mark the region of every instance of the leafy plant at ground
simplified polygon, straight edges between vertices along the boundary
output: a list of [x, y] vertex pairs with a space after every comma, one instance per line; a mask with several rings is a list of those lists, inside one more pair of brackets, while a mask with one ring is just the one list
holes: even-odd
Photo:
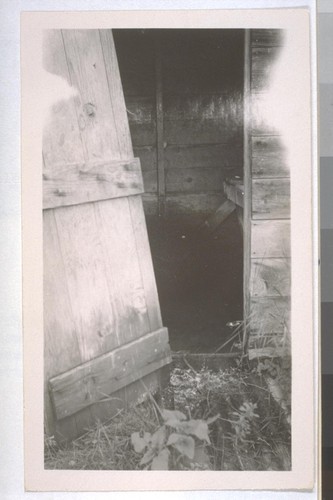
[[290, 423], [287, 414], [278, 401], [277, 391], [273, 394], [268, 384], [285, 378], [284, 400], [290, 399], [290, 369], [285, 362], [263, 363], [260, 369], [256, 363], [213, 371], [204, 366], [197, 371], [187, 362], [176, 363], [171, 373], [169, 386], [162, 392], [158, 406], [151, 397], [140, 404], [126, 409], [121, 409], [110, 421], [103, 424], [99, 423], [82, 436], [66, 446], [59, 446], [52, 437], [45, 440], [45, 469], [125, 470], [160, 469], [183, 470], [290, 470], [291, 466], [290, 454], [291, 446]]
[[219, 417], [216, 416], [206, 420], [196, 419], [187, 419], [186, 415], [180, 411], [161, 409], [160, 412], [163, 422], [161, 426], [152, 434], [148, 432], [134, 432], [131, 436], [131, 441], [136, 452], [144, 454], [140, 461], [140, 465], [153, 470], [169, 470], [170, 466], [169, 461], [172, 456], [172, 463], [176, 464], [181, 468], [198, 468], [205, 469], [209, 468], [209, 459], [203, 448], [203, 443], [210, 443], [209, 432], [208, 425], [214, 422]]

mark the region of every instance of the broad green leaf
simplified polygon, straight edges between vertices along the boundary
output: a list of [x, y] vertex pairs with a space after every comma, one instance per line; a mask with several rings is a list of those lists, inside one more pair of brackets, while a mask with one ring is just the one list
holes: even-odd
[[151, 470], [168, 470], [169, 468], [168, 464], [170, 452], [167, 448], [163, 448], [160, 452], [153, 460], [151, 466]]
[[140, 454], [146, 447], [149, 441], [151, 436], [149, 432], [145, 432], [143, 436], [138, 432], [134, 432], [131, 436], [131, 441], [135, 451]]
[[166, 435], [166, 430], [165, 426], [161, 426], [152, 436], [151, 441], [151, 446], [156, 450], [160, 451], [163, 447], [165, 445]]
[[181, 434], [173, 433], [169, 435], [169, 438], [167, 444], [168, 445], [172, 445], [178, 451], [183, 455], [187, 456], [188, 458], [193, 459], [194, 455], [195, 447], [195, 442], [193, 438], [189, 436], [185, 436]]

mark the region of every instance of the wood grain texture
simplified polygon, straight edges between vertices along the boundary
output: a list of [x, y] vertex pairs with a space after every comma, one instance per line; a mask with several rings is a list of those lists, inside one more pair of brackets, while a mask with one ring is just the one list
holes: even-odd
[[73, 164], [57, 165], [57, 168], [44, 169], [43, 176], [43, 209], [74, 205], [101, 200], [127, 196], [143, 193], [143, 182], [139, 159], [133, 159], [126, 162], [116, 161], [98, 165], [91, 166], [83, 164]]
[[167, 364], [171, 362], [170, 350], [168, 342], [168, 334], [166, 329], [160, 329], [130, 343], [96, 358], [54, 378], [50, 379], [49, 384], [56, 415], [58, 419], [64, 418], [104, 398], [125, 386]]
[[252, 297], [282, 297], [289, 296], [291, 292], [291, 286], [290, 279], [291, 281], [290, 259], [268, 258], [263, 258], [261, 259], [251, 259], [251, 265], [250, 288]]
[[71, 82], [78, 91], [78, 95], [75, 100], [77, 116], [82, 138], [86, 161], [92, 162], [123, 158], [125, 154], [121, 151], [122, 143], [117, 132], [119, 118], [116, 113], [110, 98], [109, 85], [100, 37], [98, 30], [62, 30]]
[[[101, 244], [104, 251], [103, 258], [105, 265], [105, 274], [108, 284], [112, 307], [112, 315], [114, 319], [115, 326], [113, 334], [117, 333], [118, 345], [122, 345], [151, 331], [150, 327], [146, 294], [140, 263], [141, 256], [138, 255], [138, 245], [129, 200], [132, 198], [120, 198], [95, 204], [95, 212], [96, 224], [99, 229]], [[148, 278], [154, 282], [154, 275], [150, 274]], [[150, 259], [149, 247], [145, 258]]]
[[254, 179], [252, 182], [252, 219], [277, 219], [281, 218], [286, 219], [290, 218], [290, 179]]
[[[79, 411], [62, 412], [60, 421], [51, 409], [48, 389], [48, 380], [102, 356], [117, 357], [120, 346], [128, 346], [162, 327], [159, 305], [141, 199], [142, 179], [139, 160], [133, 157], [125, 106], [111, 31], [85, 30], [65, 30], [62, 39], [60, 31], [53, 32], [54, 40], [47, 38], [44, 56], [55, 72], [70, 81], [78, 92], [69, 102], [72, 107], [53, 108], [45, 134], [44, 190], [47, 201], [44, 212], [44, 286], [46, 293], [44, 301], [46, 370], [45, 374], [46, 428], [60, 440], [64, 437], [72, 438], [80, 434], [98, 418], [106, 419], [112, 406], [109, 400], [95, 406], [86, 401]], [[154, 349], [147, 353], [149, 363], [140, 370], [135, 368], [145, 356], [134, 346], [125, 380], [111, 388], [127, 404], [133, 403], [132, 396], [144, 394], [138, 378], [143, 377], [153, 387], [158, 385], [159, 375], [153, 372], [169, 360], [166, 346], [164, 361]], [[74, 157], [68, 137], [59, 136], [62, 126], [65, 132], [68, 119], [68, 132], [78, 133], [72, 137], [79, 155]], [[132, 386], [128, 391], [122, 388], [126, 382]], [[52, 199], [52, 195], [61, 200], [60, 205]], [[109, 375], [107, 368], [102, 375], [107, 379]], [[167, 331], [163, 330], [162, 337], [167, 340]]]
[[291, 256], [290, 241], [290, 220], [263, 220], [261, 221], [252, 221], [251, 226], [251, 258], [258, 258], [263, 257], [268, 258], [270, 257], [275, 258], [285, 258]]
[[83, 145], [77, 119], [74, 97], [63, 99], [60, 87], [64, 87], [65, 81], [71, 87], [71, 80], [69, 75], [63, 39], [60, 30], [45, 30], [43, 36], [43, 63], [44, 69], [54, 76], [59, 78], [59, 91], [57, 98], [52, 107], [48, 111], [47, 117], [44, 121], [43, 136], [43, 156], [46, 169], [47, 168], [68, 163], [84, 163]]
[[153, 331], [162, 327], [162, 321], [154, 272], [149, 243], [146, 223], [141, 196], [132, 196], [128, 200], [132, 223], [132, 230], [136, 245], [137, 256], [139, 263], [142, 281], [148, 312], [150, 326], [150, 330]]
[[282, 177], [289, 177], [290, 171], [287, 159], [287, 152], [282, 142], [282, 138], [278, 136], [267, 136], [269, 137], [252, 136], [251, 140], [252, 142], [252, 164], [251, 169], [253, 178]]
[[80, 364], [81, 359], [76, 328], [71, 307], [64, 262], [61, 254], [58, 231], [53, 210], [43, 212], [43, 263], [45, 271], [43, 277], [44, 335], [44, 366], [45, 388], [44, 398], [45, 416], [45, 426], [51, 433], [54, 429], [53, 414], [49, 397], [47, 382], [49, 378]]
[[112, 32], [109, 28], [104, 30], [99, 30], [99, 34], [106, 74], [114, 119], [120, 152], [120, 158], [131, 158], [133, 155], [132, 145], [128, 122], [125, 118], [126, 114], [126, 108], [120, 76], [118, 63]]
[[[117, 346], [120, 340], [115, 334], [116, 329], [114, 312], [110, 298], [105, 266], [105, 255], [101, 240], [102, 228], [96, 219], [94, 204], [84, 204], [75, 206], [58, 208], [54, 211], [60, 239], [60, 249], [65, 265], [66, 278], [74, 322], [78, 338], [78, 346], [82, 361], [86, 361], [95, 357], [100, 354]], [[67, 348], [77, 349], [69, 342]]]

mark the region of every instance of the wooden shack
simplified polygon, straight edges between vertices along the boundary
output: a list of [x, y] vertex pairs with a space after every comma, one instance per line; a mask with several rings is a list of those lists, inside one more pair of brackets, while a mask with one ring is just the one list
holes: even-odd
[[244, 325], [239, 351], [255, 356], [276, 356], [285, 344], [290, 306], [289, 177], [281, 135], [260, 117], [260, 99], [269, 92], [269, 75], [283, 44], [279, 30], [189, 30], [52, 30], [45, 33], [43, 63], [48, 72], [62, 77], [75, 91], [75, 95], [56, 103], [45, 127], [43, 139], [45, 383], [45, 424], [47, 432], [55, 434], [59, 440], [75, 437], [97, 419], [106, 419], [124, 405], [140, 400], [148, 390], [155, 391], [171, 358], [171, 349], [177, 351], [214, 352], [229, 339], [228, 323], [243, 321]]

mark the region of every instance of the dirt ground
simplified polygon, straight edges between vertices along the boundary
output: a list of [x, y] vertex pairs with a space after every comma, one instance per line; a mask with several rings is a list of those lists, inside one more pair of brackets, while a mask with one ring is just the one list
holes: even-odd
[[147, 216], [147, 225], [164, 326], [169, 328], [170, 344], [173, 351], [199, 352], [212, 353], [227, 340], [232, 330], [225, 324], [229, 322], [242, 319], [243, 287], [243, 247], [242, 234], [236, 214], [234, 212], [213, 234], [208, 232], [202, 224], [203, 218], [195, 220], [188, 217], [170, 216], [164, 219], [152, 216]]

